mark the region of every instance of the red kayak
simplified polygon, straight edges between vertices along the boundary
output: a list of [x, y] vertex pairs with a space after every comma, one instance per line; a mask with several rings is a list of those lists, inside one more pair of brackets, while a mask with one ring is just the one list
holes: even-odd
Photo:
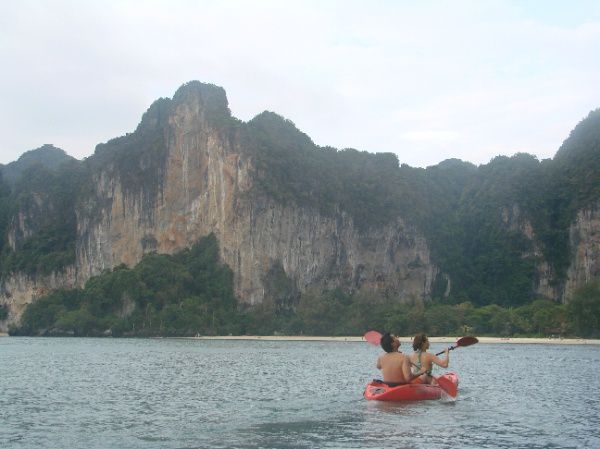
[[[391, 387], [379, 380], [373, 380], [367, 386], [364, 392], [364, 397], [368, 400], [393, 401], [413, 401], [441, 399], [444, 390], [438, 385], [431, 385], [419, 383], [413, 383]], [[458, 377], [456, 373], [452, 372], [448, 372], [439, 377], [445, 377], [449, 381], [456, 387], [458, 386]]]

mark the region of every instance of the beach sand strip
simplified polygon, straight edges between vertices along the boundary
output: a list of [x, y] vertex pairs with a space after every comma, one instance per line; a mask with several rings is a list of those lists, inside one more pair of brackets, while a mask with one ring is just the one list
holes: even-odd
[[[364, 338], [355, 336], [339, 336], [335, 337], [321, 336], [198, 336], [189, 338], [199, 340], [250, 340], [273, 341], [320, 341], [343, 342], [365, 342]], [[490, 337], [478, 337], [480, 343], [489, 344], [542, 344], [595, 345], [600, 345], [600, 339], [559, 338], [512, 338]], [[429, 337], [430, 342], [435, 343], [446, 343], [451, 344], [456, 342], [459, 337]], [[400, 341], [404, 343], [412, 343], [412, 337], [399, 337]]]

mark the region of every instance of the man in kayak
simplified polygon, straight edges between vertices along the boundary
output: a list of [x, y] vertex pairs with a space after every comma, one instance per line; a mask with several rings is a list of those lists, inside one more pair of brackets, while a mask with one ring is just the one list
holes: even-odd
[[449, 363], [449, 349], [445, 348], [445, 359], [442, 360], [435, 355], [427, 352], [429, 348], [429, 341], [425, 333], [418, 333], [413, 339], [413, 348], [415, 352], [409, 357], [413, 370], [422, 374], [421, 381], [427, 384], [436, 383], [434, 378], [431, 375], [434, 363], [443, 368], [447, 368]]
[[381, 346], [385, 352], [385, 354], [380, 355], [377, 361], [377, 368], [382, 370], [383, 382], [392, 387], [408, 383], [414, 379], [425, 373], [425, 371], [421, 371], [413, 374], [411, 371], [409, 358], [398, 351], [400, 344], [399, 340], [396, 336], [386, 333], [381, 338]]

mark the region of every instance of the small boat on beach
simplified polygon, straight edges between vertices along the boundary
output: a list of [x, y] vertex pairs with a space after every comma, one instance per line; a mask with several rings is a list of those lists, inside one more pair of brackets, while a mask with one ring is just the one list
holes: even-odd
[[[367, 400], [392, 401], [409, 401], [432, 400], [439, 399], [445, 394], [445, 390], [438, 385], [432, 385], [416, 382], [395, 386], [390, 386], [380, 380], [373, 380], [365, 387], [364, 396]], [[452, 371], [441, 375], [443, 385], [452, 384], [455, 395], [458, 384], [458, 375]]]

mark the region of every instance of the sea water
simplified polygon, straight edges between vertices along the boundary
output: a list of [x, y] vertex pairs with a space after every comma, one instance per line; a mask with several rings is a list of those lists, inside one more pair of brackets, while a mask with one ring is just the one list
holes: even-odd
[[[212, 341], [188, 339], [124, 339], [28, 338], [0, 337], [0, 448], [430, 448], [600, 448], [600, 345], [540, 345], [480, 344], [452, 351], [450, 367], [461, 376], [457, 399], [406, 403], [386, 403], [363, 400], [362, 393], [367, 382], [380, 374], [374, 366], [379, 349], [362, 342], [237, 341]], [[437, 344], [431, 350], [441, 350], [444, 346]]]

